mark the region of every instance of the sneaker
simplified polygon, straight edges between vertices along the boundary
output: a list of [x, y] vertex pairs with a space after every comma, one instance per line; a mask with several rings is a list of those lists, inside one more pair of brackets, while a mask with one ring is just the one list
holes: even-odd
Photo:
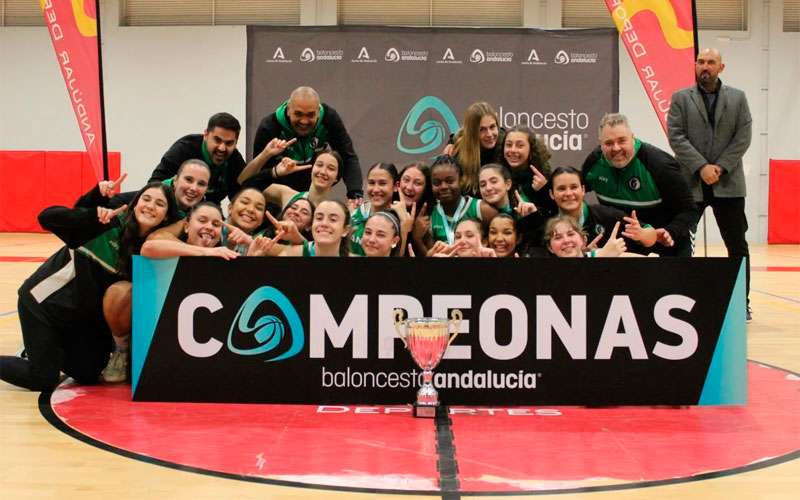
[[748, 304], [746, 311], [746, 322], [748, 322], [748, 323], [752, 321], [752, 310], [750, 306]]
[[114, 350], [106, 367], [102, 372], [103, 380], [110, 383], [116, 383], [126, 381], [128, 377], [127, 375], [129, 351]]

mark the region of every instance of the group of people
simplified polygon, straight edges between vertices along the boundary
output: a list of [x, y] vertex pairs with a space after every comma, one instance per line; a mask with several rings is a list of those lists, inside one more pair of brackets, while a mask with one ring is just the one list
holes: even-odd
[[[131, 255], [152, 257], [209, 256], [232, 259], [242, 256], [491, 257], [610, 257], [644, 255], [692, 256], [692, 235], [701, 209], [712, 205], [730, 256], [747, 256], [742, 157], [749, 143], [751, 121], [744, 93], [722, 84], [718, 77], [724, 66], [718, 50], [704, 49], [696, 60], [697, 85], [674, 94], [669, 116], [669, 137], [675, 156], [636, 138], [624, 114], [605, 114], [598, 127], [599, 144], [580, 167], [551, 165], [549, 151], [528, 127], [502, 128], [492, 105], [480, 101], [468, 107], [461, 127], [441, 154], [427, 162], [412, 162], [400, 168], [389, 162], [376, 162], [367, 169], [365, 183], [353, 144], [340, 116], [309, 87], [300, 87], [257, 127], [250, 163], [236, 149], [241, 126], [228, 112], [212, 115], [203, 134], [188, 135], [175, 142], [163, 156], [147, 185], [137, 192], [116, 194], [122, 179], [101, 182], [72, 207], [50, 207], [39, 215], [40, 224], [66, 243], [20, 287], [18, 308], [24, 343], [24, 356], [0, 356], [0, 379], [33, 390], [50, 390], [59, 383], [61, 371], [81, 383], [127, 380], [131, 326]], [[343, 179], [348, 191], [346, 204], [332, 196], [333, 186]], [[227, 216], [218, 203], [229, 198]]]

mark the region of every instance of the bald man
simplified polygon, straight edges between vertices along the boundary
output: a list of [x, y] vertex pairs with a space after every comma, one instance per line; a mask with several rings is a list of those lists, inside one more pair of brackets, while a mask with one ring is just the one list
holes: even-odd
[[308, 191], [310, 184], [311, 169], [300, 171], [284, 176], [274, 176], [274, 168], [283, 157], [288, 157], [300, 164], [310, 163], [316, 151], [327, 145], [339, 153], [345, 163], [339, 166], [346, 185], [348, 198], [362, 198], [362, 176], [358, 158], [354, 150], [353, 143], [339, 114], [330, 106], [321, 102], [318, 94], [313, 88], [305, 86], [294, 90], [287, 101], [283, 102], [274, 112], [262, 119], [255, 134], [253, 145], [253, 158], [239, 177], [239, 181], [247, 186], [263, 188], [271, 182], [278, 182], [289, 186], [298, 191]]
[[749, 250], [745, 236], [748, 226], [745, 213], [745, 200], [746, 192], [742, 158], [750, 145], [752, 121], [746, 97], [742, 91], [723, 84], [718, 75], [726, 68], [718, 49], [706, 48], [699, 52], [695, 62], [696, 85], [679, 91], [673, 94], [668, 117], [668, 135], [670, 144], [687, 180], [700, 214], [707, 206], [711, 206], [729, 255], [737, 257], [747, 257], [747, 294], [748, 298], [747, 319], [751, 319], [749, 300], [750, 281]]

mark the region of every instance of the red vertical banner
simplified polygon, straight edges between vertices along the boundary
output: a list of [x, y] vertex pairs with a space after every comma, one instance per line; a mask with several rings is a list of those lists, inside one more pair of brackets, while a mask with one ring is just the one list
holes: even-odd
[[695, 81], [694, 65], [695, 53], [695, 31], [692, 0], [605, 0], [607, 7], [618, 30], [645, 90], [665, 132], [667, 131], [666, 120], [673, 92], [692, 85]]
[[100, 55], [98, 14], [96, 0], [40, 0], [43, 15], [53, 43], [57, 59], [87, 152], [90, 158], [94, 172], [98, 180], [103, 180], [106, 168], [102, 85], [102, 72]]

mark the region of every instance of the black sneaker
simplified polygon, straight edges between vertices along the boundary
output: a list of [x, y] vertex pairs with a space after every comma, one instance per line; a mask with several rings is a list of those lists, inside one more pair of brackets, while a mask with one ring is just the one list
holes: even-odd
[[748, 304], [746, 311], [746, 322], [748, 322], [748, 323], [752, 321], [752, 311], [750, 306]]

